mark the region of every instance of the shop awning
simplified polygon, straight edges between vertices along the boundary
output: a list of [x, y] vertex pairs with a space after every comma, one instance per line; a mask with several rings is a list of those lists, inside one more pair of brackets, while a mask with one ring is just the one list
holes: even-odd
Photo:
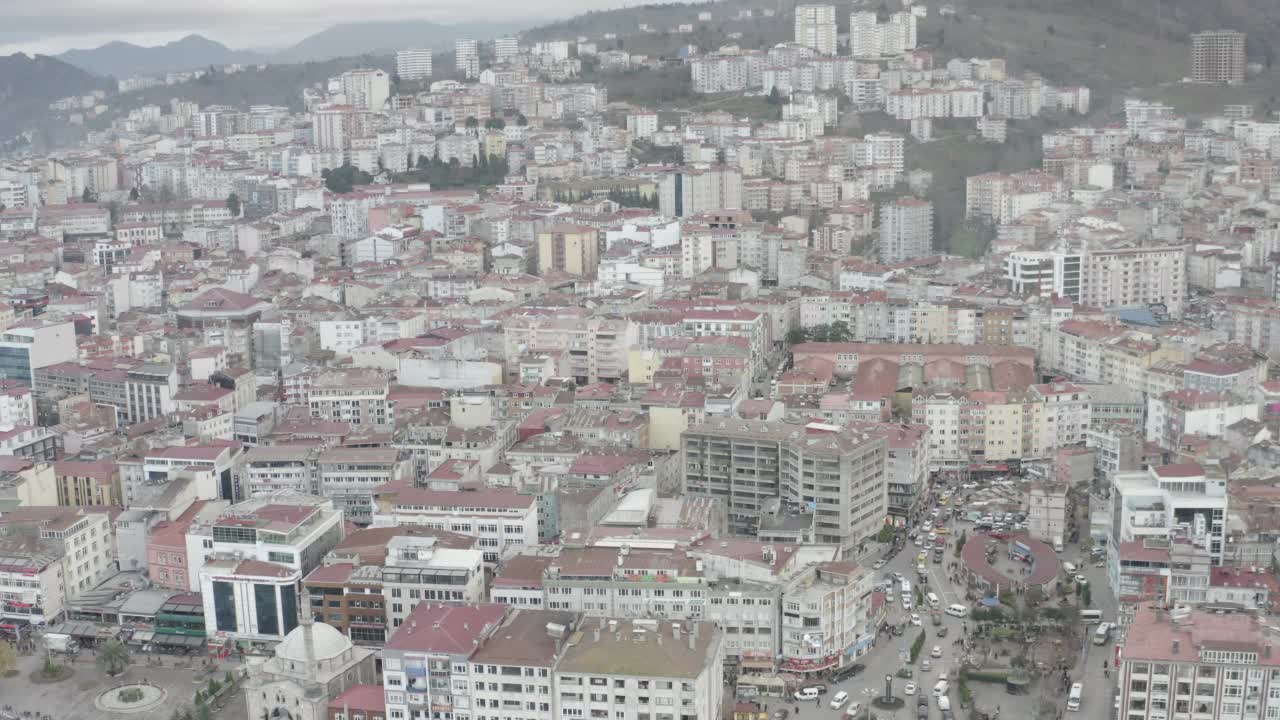
[[133, 633], [130, 639], [130, 643], [141, 644], [150, 642], [156, 633], [152, 630], [138, 630]]
[[74, 637], [87, 638], [97, 638], [99, 633], [98, 626], [93, 623], [85, 621], [70, 621], [65, 623], [60, 630], [64, 633]]

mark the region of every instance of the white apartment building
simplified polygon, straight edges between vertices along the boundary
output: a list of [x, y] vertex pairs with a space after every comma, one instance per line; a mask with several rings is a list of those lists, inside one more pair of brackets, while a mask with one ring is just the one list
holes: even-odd
[[400, 449], [392, 447], [337, 447], [324, 451], [317, 460], [316, 483], [320, 494], [332, 500], [348, 520], [362, 525], [370, 522], [374, 511], [374, 493], [376, 488], [389, 483], [406, 480], [412, 476], [412, 461], [407, 457], [402, 457]]
[[536, 498], [531, 495], [521, 495], [511, 488], [454, 491], [405, 487], [387, 489], [374, 496], [375, 507], [372, 519], [374, 526], [421, 525], [478, 538], [478, 546], [483, 550], [486, 563], [496, 563], [505, 547], [537, 545], [538, 541], [538, 511]]
[[252, 560], [268, 563], [296, 572], [297, 580], [317, 567], [325, 556], [343, 537], [343, 517], [331, 501], [321, 497], [290, 491], [274, 491], [232, 506], [212, 521], [193, 524], [187, 531], [186, 543], [191, 590], [200, 592], [201, 584], [211, 573], [205, 571], [205, 563], [215, 559]]
[[313, 417], [324, 420], [348, 422], [354, 425], [389, 425], [394, 423], [394, 403], [388, 399], [389, 381], [385, 375], [375, 371], [350, 370], [323, 372], [312, 380], [307, 396], [307, 403]]
[[432, 74], [433, 55], [431, 49], [408, 49], [396, 51], [396, 73], [403, 80], [419, 80], [430, 78]]
[[1183, 246], [1157, 246], [1109, 250], [1094, 250], [1086, 254], [1084, 259], [1081, 302], [1103, 308], [1153, 304], [1164, 304], [1172, 317], [1180, 317], [1187, 297], [1187, 248]]
[[249, 497], [284, 490], [317, 495], [316, 473], [319, 451], [314, 447], [302, 445], [264, 445], [252, 448], [246, 453], [245, 462], [246, 492]]
[[895, 263], [932, 255], [933, 223], [933, 207], [931, 202], [913, 197], [903, 197], [880, 205], [880, 235], [878, 247], [881, 263]]
[[511, 610], [493, 632], [479, 642], [469, 659], [471, 665], [470, 704], [475, 710], [477, 720], [485, 712], [502, 712], [501, 716], [522, 720], [561, 720], [553, 673], [580, 624], [580, 618], [576, 613], [529, 609]]
[[1032, 430], [1030, 452], [1032, 457], [1047, 457], [1057, 448], [1084, 442], [1091, 422], [1091, 395], [1086, 388], [1070, 383], [1057, 382], [1029, 386], [1028, 393], [1033, 413], [1031, 426]]
[[519, 53], [518, 39], [510, 34], [494, 39], [494, 60], [495, 64], [502, 64], [511, 63]]
[[724, 689], [724, 637], [720, 629], [710, 622], [690, 622], [672, 623], [644, 619], [609, 621], [601, 619], [585, 626], [579, 642], [566, 648], [554, 672], [554, 696], [562, 717], [604, 717], [620, 720], [642, 720], [654, 717], [655, 708], [673, 718], [716, 718], [721, 712]]
[[837, 36], [837, 27], [835, 15], [835, 7], [830, 5], [800, 5], [795, 8], [795, 27], [794, 40], [797, 44], [809, 47], [824, 55], [832, 55], [836, 54]]
[[388, 628], [398, 628], [420, 602], [479, 602], [485, 598], [485, 566], [484, 555], [480, 550], [443, 547], [434, 538], [402, 535], [392, 538], [388, 544], [382, 576], [382, 595], [385, 600]]
[[[19, 619], [39, 624], [62, 620], [68, 602], [93, 588], [117, 571], [110, 515], [71, 507], [20, 507], [6, 513], [0, 521], [0, 554], [4, 559], [0, 569], [0, 619]], [[23, 535], [32, 539], [17, 539]]]
[[1111, 508], [1112, 526], [1108, 551], [1108, 574], [1113, 591], [1120, 587], [1120, 544], [1152, 538], [1167, 543], [1175, 532], [1207, 548], [1214, 564], [1220, 564], [1223, 556], [1224, 527], [1228, 501], [1225, 477], [1215, 468], [1205, 468], [1193, 462], [1173, 465], [1154, 466], [1144, 471], [1118, 472], [1112, 478]]
[[465, 78], [469, 80], [478, 78], [480, 72], [479, 53], [479, 42], [472, 39], [457, 39], [454, 44], [456, 69], [464, 74]]
[[382, 110], [390, 96], [390, 79], [385, 70], [374, 68], [363, 68], [344, 72], [340, 77], [342, 92], [348, 105], [361, 110], [376, 112]]
[[787, 585], [783, 590], [780, 669], [791, 670], [839, 667], [851, 649], [856, 654], [873, 642], [874, 630], [869, 623], [873, 578], [865, 569], [852, 562], [820, 562]]

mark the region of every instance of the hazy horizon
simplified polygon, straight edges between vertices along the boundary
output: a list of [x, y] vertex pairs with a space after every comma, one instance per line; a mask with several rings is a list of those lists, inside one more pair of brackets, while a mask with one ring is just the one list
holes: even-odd
[[337, 24], [405, 20], [426, 20], [446, 25], [495, 19], [545, 21], [568, 17], [590, 10], [610, 9], [643, 3], [620, 0], [549, 0], [532, 5], [514, 0], [495, 0], [485, 5], [484, 13], [477, 16], [475, 4], [464, 0], [430, 0], [427, 4], [405, 0], [369, 0], [358, 5], [334, 0], [314, 0], [305, 4], [292, 0], [229, 0], [217, 6], [166, 6], [159, 10], [150, 0], [0, 0], [6, 26], [0, 30], [0, 56], [16, 53], [55, 55], [73, 49], [92, 49], [114, 40], [155, 47], [195, 33], [237, 50], [279, 50]]

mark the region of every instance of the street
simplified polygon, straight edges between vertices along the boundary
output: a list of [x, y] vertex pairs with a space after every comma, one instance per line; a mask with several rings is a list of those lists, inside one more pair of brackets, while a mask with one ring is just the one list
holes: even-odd
[[[839, 690], [848, 692], [852, 701], [865, 708], [882, 692], [886, 675], [893, 675], [893, 693], [907, 702], [901, 709], [886, 712], [870, 707], [876, 717], [909, 720], [915, 717], [916, 698], [904, 696], [903, 687], [908, 681], [917, 684], [917, 692], [932, 693], [932, 687], [943, 674], [953, 672], [960, 660], [960, 648], [955, 644], [973, 620], [940, 615], [948, 632], [946, 638], [937, 638], [938, 626], [932, 625], [927, 611], [914, 604], [911, 612], [903, 609], [898, 590], [888, 608], [887, 624], [909, 622], [910, 613], [920, 614], [922, 627], [908, 627], [902, 636], [880, 634], [874, 647], [856, 661], [867, 667], [860, 675], [840, 683], [826, 683], [829, 691], [815, 701], [801, 702], [771, 698], [767, 701], [771, 709], [785, 707], [801, 720], [830, 720], [842, 716], [845, 709], [832, 709], [828, 703]], [[1076, 665], [1068, 671], [1073, 682], [1083, 682], [1083, 694], [1079, 717], [1094, 720], [1113, 717], [1115, 674], [1104, 679], [1103, 662], [1111, 669], [1114, 656], [1113, 644], [1094, 646], [1091, 639], [1096, 624], [1081, 629], [1088, 634], [1083, 651], [1077, 654]], [[1055, 675], [1049, 674], [1026, 695], [1008, 695], [1002, 685], [970, 681], [969, 686], [974, 696], [974, 706], [1016, 720], [1036, 717], [1041, 703], [1051, 703], [1066, 718], [1066, 694]], [[920, 587], [923, 593], [936, 592], [943, 608], [952, 603], [971, 605], [965, 598], [963, 586], [949, 582], [946, 567], [957, 561], [953, 544], [961, 531], [973, 536], [973, 524], [963, 520], [951, 520], [947, 548], [941, 564], [927, 563], [928, 585]], [[1104, 621], [1115, 622], [1117, 605], [1106, 583], [1105, 570], [1088, 563], [1088, 551], [1069, 545], [1059, 558], [1076, 564], [1091, 586], [1092, 607], [1103, 611]], [[890, 573], [899, 572], [912, 583], [913, 590], [919, 584], [914, 561], [920, 549], [908, 542], [886, 566], [874, 572], [877, 582]], [[896, 677], [921, 629], [927, 637], [910, 680]], [[971, 709], [960, 710], [958, 684], [953, 680], [948, 694], [958, 718], [967, 718]], [[936, 644], [942, 651], [941, 659], [930, 659], [931, 669], [924, 673], [920, 665]], [[930, 698], [929, 720], [940, 720], [936, 699]], [[862, 560], [869, 569], [884, 548]], [[1077, 562], [1083, 553], [1086, 562]]]

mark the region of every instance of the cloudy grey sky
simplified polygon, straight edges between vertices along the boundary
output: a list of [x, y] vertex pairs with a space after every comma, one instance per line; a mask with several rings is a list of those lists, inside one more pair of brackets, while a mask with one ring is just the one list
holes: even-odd
[[569, 16], [584, 11], [638, 3], [619, 0], [481, 0], [263, 0], [0, 0], [0, 55], [14, 52], [55, 53], [74, 47], [93, 47], [115, 39], [147, 45], [164, 43], [197, 32], [235, 48], [272, 48], [286, 46], [313, 32], [341, 22], [390, 20], [414, 18], [449, 23], [492, 18], [542, 20]]

